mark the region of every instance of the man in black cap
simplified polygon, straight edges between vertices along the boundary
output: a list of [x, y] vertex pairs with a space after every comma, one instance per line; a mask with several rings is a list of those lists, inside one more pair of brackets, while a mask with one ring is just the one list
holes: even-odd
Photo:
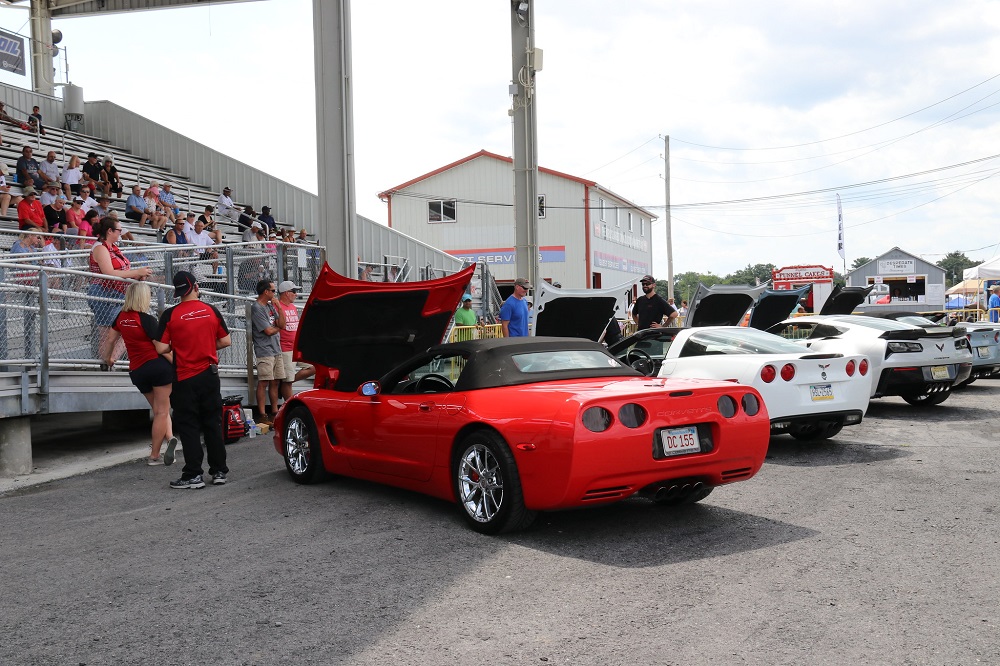
[[172, 489], [196, 489], [204, 487], [202, 463], [204, 456], [199, 438], [204, 437], [210, 473], [214, 485], [226, 484], [228, 470], [222, 431], [222, 402], [218, 369], [218, 350], [230, 346], [231, 337], [221, 314], [214, 306], [200, 302], [197, 279], [190, 272], [178, 271], [173, 278], [174, 292], [181, 302], [165, 311], [159, 322], [159, 340], [154, 340], [157, 351], [162, 354], [173, 351], [177, 377], [170, 398], [173, 410], [174, 434], [181, 439], [185, 462], [181, 478], [169, 484]]
[[658, 328], [664, 325], [663, 318], [667, 317], [668, 323], [679, 315], [677, 311], [661, 296], [656, 293], [656, 279], [650, 275], [645, 275], [640, 281], [644, 295], [637, 298], [633, 307], [632, 316], [637, 325], [638, 330], [650, 328]]
[[270, 208], [267, 206], [262, 206], [261, 212], [258, 216], [258, 220], [262, 222], [267, 228], [267, 234], [270, 235], [270, 233], [276, 230], [276, 223], [273, 216], [270, 213]]

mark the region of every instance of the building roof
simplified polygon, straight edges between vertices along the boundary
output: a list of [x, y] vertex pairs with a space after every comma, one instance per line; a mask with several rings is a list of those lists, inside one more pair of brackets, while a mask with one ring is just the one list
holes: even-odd
[[[384, 201], [390, 196], [419, 182], [482, 157], [492, 158], [513, 164], [513, 159], [485, 150], [481, 150], [476, 153], [470, 155], [379, 193], [378, 197]], [[577, 182], [588, 187], [597, 188], [618, 199], [626, 205], [649, 215], [652, 219], [656, 219], [655, 215], [637, 205], [601, 186], [594, 181], [575, 176], [544, 167], [539, 166], [537, 171], [557, 177]]]

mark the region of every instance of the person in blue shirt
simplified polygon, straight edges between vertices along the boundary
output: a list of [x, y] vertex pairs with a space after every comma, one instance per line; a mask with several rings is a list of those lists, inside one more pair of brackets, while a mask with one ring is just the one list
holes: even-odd
[[1000, 283], [991, 287], [992, 294], [989, 298], [988, 304], [989, 312], [989, 321], [995, 323], [1000, 322]]
[[139, 222], [140, 227], [144, 226], [149, 216], [146, 207], [145, 201], [141, 195], [141, 188], [138, 184], [133, 186], [132, 193], [126, 200], [126, 210], [125, 214], [126, 218]]
[[516, 278], [514, 285], [514, 290], [511, 296], [505, 301], [500, 310], [500, 316], [503, 337], [528, 337], [528, 307], [524, 298], [532, 287], [527, 278]]

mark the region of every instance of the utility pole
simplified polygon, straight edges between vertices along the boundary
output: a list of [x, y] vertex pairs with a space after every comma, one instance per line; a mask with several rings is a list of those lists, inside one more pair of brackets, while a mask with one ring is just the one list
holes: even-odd
[[54, 65], [50, 3], [39, 0], [31, 0], [29, 7], [30, 43], [32, 70], [32, 87], [35, 92], [49, 96], [53, 96], [55, 92], [53, 69]]
[[541, 49], [535, 49], [533, 24], [534, 0], [511, 0], [512, 70], [512, 83], [509, 89], [513, 97], [510, 111], [513, 121], [513, 160], [514, 182], [515, 244], [516, 265], [519, 277], [526, 277], [534, 287], [539, 276], [537, 176], [537, 150], [536, 139], [537, 129], [535, 75], [541, 68]]
[[667, 260], [668, 298], [674, 298], [674, 281], [672, 255], [672, 245], [670, 183], [669, 137], [667, 134], [664, 138], [664, 164], [665, 202], [664, 217], [666, 236]]

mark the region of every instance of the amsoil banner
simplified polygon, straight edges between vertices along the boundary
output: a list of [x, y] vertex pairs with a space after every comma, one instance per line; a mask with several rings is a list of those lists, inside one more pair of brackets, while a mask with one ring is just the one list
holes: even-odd
[[1, 30], [0, 31], [0, 67], [5, 71], [24, 76], [26, 75], [25, 58], [25, 41], [23, 37]]

